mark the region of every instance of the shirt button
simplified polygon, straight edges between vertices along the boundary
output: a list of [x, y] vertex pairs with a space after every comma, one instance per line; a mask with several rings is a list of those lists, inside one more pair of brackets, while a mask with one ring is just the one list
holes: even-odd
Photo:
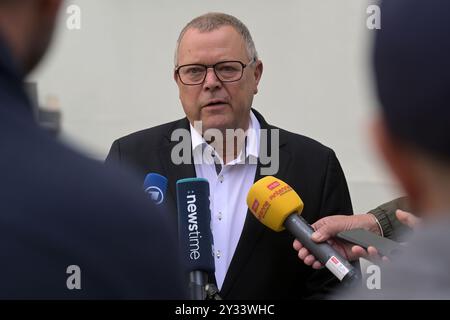
[[217, 250], [216, 256], [219, 260], [220, 259], [221, 253], [221, 251], [219, 250]]
[[218, 215], [218, 220], [221, 221], [222, 219], [222, 212], [219, 212]]
[[224, 179], [223, 175], [219, 175], [218, 179], [219, 177], [219, 182], [222, 183], [223, 183]]

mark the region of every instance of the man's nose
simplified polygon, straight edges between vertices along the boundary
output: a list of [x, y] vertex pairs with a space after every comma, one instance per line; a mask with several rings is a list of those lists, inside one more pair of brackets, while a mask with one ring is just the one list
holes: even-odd
[[210, 68], [207, 68], [206, 75], [204, 83], [204, 88], [209, 90], [219, 88], [223, 85], [216, 75], [214, 70], [211, 66]]

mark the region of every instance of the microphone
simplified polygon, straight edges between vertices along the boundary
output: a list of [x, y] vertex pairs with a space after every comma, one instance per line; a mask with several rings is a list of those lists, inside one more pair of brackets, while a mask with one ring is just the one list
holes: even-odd
[[300, 216], [304, 205], [298, 194], [287, 184], [281, 180], [271, 176], [266, 176], [255, 183], [251, 188], [247, 196], [247, 204], [250, 210], [258, 220], [271, 229], [278, 232], [287, 229], [330, 271], [342, 282], [352, 282], [360, 277], [355, 268], [333, 248], [327, 243], [316, 243], [310, 239], [314, 230], [309, 223]]
[[211, 217], [210, 210], [210, 203], [209, 198], [210, 194], [208, 180], [200, 178], [189, 178], [176, 181], [176, 185], [178, 216], [178, 231], [182, 260], [186, 269], [189, 273], [189, 280], [190, 298], [193, 300], [205, 300], [207, 293], [205, 287], [207, 283], [207, 279], [208, 273], [215, 271], [213, 252], [213, 240], [210, 222]]
[[145, 193], [147, 193], [150, 199], [157, 205], [161, 205], [163, 203], [164, 199], [167, 189], [168, 180], [164, 176], [154, 173], [149, 173], [145, 178], [143, 186]]

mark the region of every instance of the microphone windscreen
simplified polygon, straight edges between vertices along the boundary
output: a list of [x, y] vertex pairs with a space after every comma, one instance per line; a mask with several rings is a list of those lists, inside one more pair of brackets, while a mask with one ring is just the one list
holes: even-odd
[[154, 173], [149, 173], [145, 178], [143, 187], [145, 191], [153, 202], [158, 205], [163, 202], [166, 194], [168, 182], [167, 178], [161, 175]]
[[178, 180], [176, 185], [177, 193], [178, 223], [178, 231], [181, 256], [187, 271], [197, 271], [214, 272], [213, 239], [211, 229], [211, 222], [210, 203], [209, 198], [210, 194], [208, 180], [200, 178], [191, 178], [187, 179]]
[[269, 228], [275, 231], [281, 231], [285, 229], [283, 225], [287, 217], [293, 213], [297, 213], [300, 214], [303, 209], [303, 202], [295, 191], [287, 184], [281, 180], [272, 176], [267, 176], [257, 181], [251, 188], [247, 196], [247, 205], [256, 218]]

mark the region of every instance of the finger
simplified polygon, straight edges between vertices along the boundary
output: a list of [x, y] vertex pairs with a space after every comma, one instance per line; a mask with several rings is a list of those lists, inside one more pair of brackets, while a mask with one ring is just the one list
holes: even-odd
[[312, 268], [317, 270], [323, 268], [323, 266], [319, 261], [315, 261], [312, 266]]
[[334, 217], [326, 217], [319, 220], [312, 225], [315, 231], [311, 236], [311, 239], [316, 242], [323, 242], [328, 240], [333, 236], [332, 231], [333, 225], [335, 225], [335, 223], [332, 218]]
[[303, 249], [303, 246], [301, 242], [296, 239], [295, 239], [293, 243], [293, 248], [297, 251], [299, 251], [302, 247]]
[[369, 246], [367, 249], [368, 255], [367, 259], [371, 261], [376, 264], [380, 264], [382, 262], [382, 258], [379, 253], [378, 250], [374, 247], [373, 246]]
[[363, 247], [355, 245], [356, 246], [352, 246], [351, 250], [354, 256], [356, 257], [363, 258], [367, 258], [369, 254], [368, 253]]
[[322, 242], [327, 240], [333, 237], [338, 233], [344, 230], [347, 230], [349, 225], [351, 225], [350, 221], [354, 218], [351, 216], [340, 215], [331, 216], [325, 217], [319, 220], [312, 225], [315, 230], [311, 237], [312, 240], [316, 242]]
[[316, 260], [315, 256], [311, 255], [309, 255], [304, 259], [304, 263], [309, 266], [313, 265], [313, 264]]
[[399, 221], [404, 224], [411, 228], [416, 228], [420, 221], [420, 219], [408, 212], [398, 209], [396, 211], [396, 216]]
[[305, 248], [301, 248], [303, 249], [300, 249], [298, 253], [298, 257], [302, 260], [303, 260], [310, 254], [308, 250]]
[[379, 259], [380, 257], [378, 250], [374, 247], [373, 246], [369, 246], [367, 249], [367, 251], [369, 255], [370, 258], [374, 258]]
[[316, 242], [322, 242], [328, 240], [330, 236], [328, 234], [324, 233], [324, 230], [319, 230], [317, 231], [316, 231], [312, 234], [311, 239]]

